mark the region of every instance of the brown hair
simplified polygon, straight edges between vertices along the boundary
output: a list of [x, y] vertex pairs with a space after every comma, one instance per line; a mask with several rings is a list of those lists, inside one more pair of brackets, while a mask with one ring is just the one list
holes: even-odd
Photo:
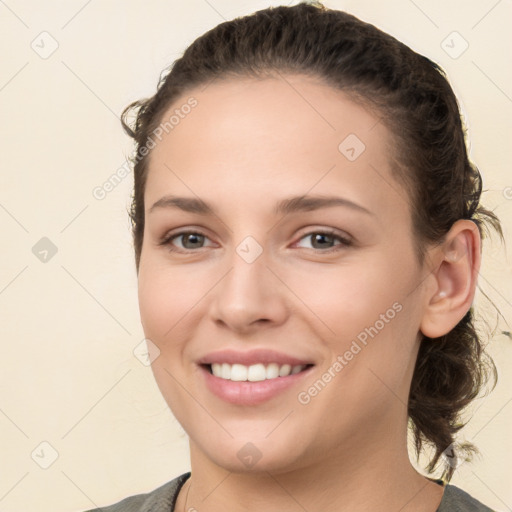
[[[136, 265], [138, 271], [144, 231], [144, 191], [148, 168], [148, 142], [173, 102], [196, 86], [206, 84], [218, 78], [277, 75], [288, 72], [305, 74], [317, 78], [350, 95], [354, 100], [374, 108], [394, 136], [395, 147], [391, 155], [395, 163], [396, 176], [406, 188], [411, 208], [419, 261], [423, 262], [426, 245], [442, 242], [453, 223], [459, 219], [472, 219], [481, 233], [488, 223], [503, 237], [498, 218], [479, 204], [483, 184], [479, 171], [468, 159], [464, 128], [455, 96], [441, 68], [391, 36], [345, 12], [328, 9], [315, 1], [315, 5], [302, 3], [292, 7], [277, 7], [265, 9], [250, 15], [222, 23], [196, 39], [160, 80], [156, 94], [152, 98], [131, 103], [122, 114], [123, 126], [136, 143], [136, 155], [134, 159], [134, 192], [130, 214], [133, 230]], [[472, 307], [454, 329], [440, 338], [432, 339], [423, 335], [416, 363], [409, 396], [408, 413], [418, 458], [425, 443], [436, 449], [427, 466], [429, 474], [434, 471], [442, 454], [454, 441], [454, 436], [464, 424], [460, 420], [462, 410], [477, 396], [491, 375], [497, 380], [496, 369], [476, 331]], [[450, 480], [454, 470], [453, 464], [446, 464], [443, 479]], [[473, 445], [465, 443], [466, 454], [477, 450]], [[130, 128], [127, 117], [135, 111], [135, 121]]]

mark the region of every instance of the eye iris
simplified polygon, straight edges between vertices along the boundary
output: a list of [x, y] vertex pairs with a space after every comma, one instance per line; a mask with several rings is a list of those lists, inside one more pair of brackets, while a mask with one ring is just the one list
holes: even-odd
[[[189, 249], [200, 248], [204, 243], [205, 236], [198, 233], [187, 233], [180, 235], [182, 242], [184, 248]], [[334, 236], [327, 233], [318, 232], [310, 235], [312, 242], [313, 248], [324, 248], [331, 247], [334, 242]]]
[[312, 242], [313, 247], [317, 248], [319, 247], [315, 247], [315, 243], [324, 241], [325, 242], [327, 238], [327, 246], [324, 242], [324, 244], [320, 243], [320, 247], [319, 248], [330, 246], [329, 243], [333, 241], [333, 237], [330, 235], [322, 233], [317, 233], [312, 235], [311, 234], [313, 243]]
[[[196, 248], [201, 246], [201, 245], [204, 241], [204, 236], [199, 234], [193, 233], [188, 233], [190, 234], [186, 234], [182, 235], [183, 243], [184, 247], [189, 248]], [[188, 247], [186, 246], [187, 242], [191, 242], [192, 246], [193, 247]]]

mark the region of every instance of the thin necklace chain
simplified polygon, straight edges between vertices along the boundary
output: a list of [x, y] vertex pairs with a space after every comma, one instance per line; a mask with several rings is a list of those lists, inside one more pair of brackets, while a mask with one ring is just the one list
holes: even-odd
[[187, 483], [189, 484], [187, 490], [185, 498], [185, 500], [183, 512], [186, 512], [187, 508], [186, 507], [187, 504], [189, 491], [190, 491], [191, 483], [190, 477]]

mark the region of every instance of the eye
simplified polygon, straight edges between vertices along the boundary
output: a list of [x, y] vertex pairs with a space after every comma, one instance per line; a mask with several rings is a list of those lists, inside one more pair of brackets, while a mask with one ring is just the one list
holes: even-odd
[[[304, 248], [308, 247], [300, 244], [300, 242], [309, 240], [312, 246], [310, 248], [319, 250], [322, 252], [332, 252], [352, 245], [352, 241], [349, 238], [341, 236], [332, 230], [316, 230], [302, 236], [296, 246]], [[158, 244], [162, 246], [167, 246], [170, 251], [181, 252], [191, 251], [214, 245], [213, 243], [206, 245], [204, 243], [210, 240], [205, 234], [195, 231], [181, 231], [183, 232], [173, 233], [165, 236]]]
[[[207, 236], [202, 233], [193, 231], [183, 231], [178, 233], [174, 233], [166, 236], [159, 242], [159, 245], [168, 246], [170, 251], [183, 252], [190, 250], [203, 248], [206, 240], [209, 240]], [[180, 241], [180, 245], [176, 245], [176, 241]]]
[[[352, 245], [352, 241], [346, 237], [341, 236], [332, 230], [318, 230], [309, 233], [301, 238], [299, 242], [303, 240], [309, 240], [312, 246], [311, 249], [319, 249], [323, 252], [332, 252]], [[310, 248], [308, 247], [301, 246], [305, 248]]]

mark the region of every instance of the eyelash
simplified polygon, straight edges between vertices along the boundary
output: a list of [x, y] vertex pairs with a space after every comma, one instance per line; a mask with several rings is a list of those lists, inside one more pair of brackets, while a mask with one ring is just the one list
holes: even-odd
[[[324, 253], [330, 253], [338, 251], [342, 248], [346, 248], [353, 245], [353, 241], [338, 234], [333, 230], [325, 230], [319, 229], [307, 233], [300, 238], [299, 241], [317, 234], [326, 235], [340, 242], [340, 243], [327, 249], [320, 249], [312, 248], [313, 251]], [[168, 250], [171, 252], [175, 252], [184, 254], [190, 251], [194, 252], [194, 249], [183, 249], [172, 246], [171, 242], [175, 239], [188, 234], [200, 235], [207, 239], [207, 235], [199, 231], [182, 231], [177, 233], [173, 233], [169, 235], [164, 236], [158, 245], [161, 246], [168, 246]], [[204, 247], [200, 247], [199, 249], [204, 249]]]

